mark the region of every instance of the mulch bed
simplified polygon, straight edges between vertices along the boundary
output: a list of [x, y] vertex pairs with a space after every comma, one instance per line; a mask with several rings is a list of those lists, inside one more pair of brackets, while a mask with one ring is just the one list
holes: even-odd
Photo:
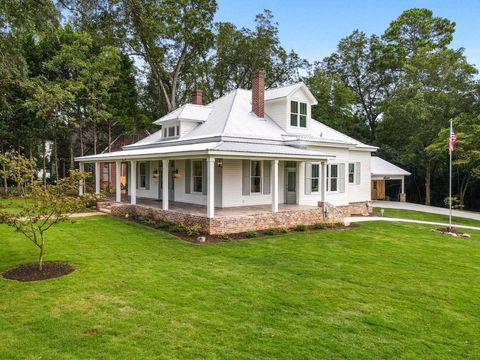
[[450, 228], [446, 227], [444, 228], [439, 228], [435, 230], [437, 232], [448, 235], [460, 237], [470, 237], [470, 235], [457, 230], [453, 228]]
[[58, 262], [44, 262], [43, 265], [42, 271], [38, 271], [38, 263], [34, 263], [22, 265], [6, 271], [2, 274], [4, 278], [25, 282], [44, 280], [64, 276], [71, 273], [76, 269], [71, 265], [66, 263]]

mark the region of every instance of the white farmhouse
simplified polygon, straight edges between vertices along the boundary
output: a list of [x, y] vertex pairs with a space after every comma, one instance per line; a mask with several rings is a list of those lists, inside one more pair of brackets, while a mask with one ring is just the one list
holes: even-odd
[[[128, 163], [127, 196], [122, 197], [120, 184], [117, 184], [116, 202], [126, 201], [133, 205], [157, 208], [162, 216], [180, 218], [179, 223], [193, 220], [188, 215], [203, 217], [210, 233], [227, 232], [213, 227], [229, 228], [231, 232], [241, 229], [258, 229], [276, 226], [294, 226], [293, 222], [311, 224], [355, 213], [368, 214], [371, 197], [371, 154], [377, 148], [362, 143], [311, 118], [311, 108], [317, 101], [304, 83], [264, 90], [264, 71], [255, 71], [252, 76], [252, 90], [237, 89], [208, 104], [203, 104], [201, 91], [194, 91], [192, 102], [183, 106], [155, 121], [160, 130], [120, 151], [76, 158], [82, 169], [84, 163], [96, 163], [96, 192], [100, 191], [99, 173], [100, 163], [115, 162], [120, 170], [122, 163]], [[214, 225], [213, 219], [222, 219]], [[227, 218], [236, 224], [229, 224]]]

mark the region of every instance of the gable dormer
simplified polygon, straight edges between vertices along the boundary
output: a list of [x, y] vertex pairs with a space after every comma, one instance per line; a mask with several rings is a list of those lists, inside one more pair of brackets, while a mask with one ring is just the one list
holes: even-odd
[[184, 105], [155, 121], [154, 124], [162, 126], [161, 133], [162, 140], [170, 140], [179, 138], [188, 133], [199, 125], [206, 121], [211, 111], [211, 107], [209, 106], [202, 105], [202, 94], [200, 90], [195, 90], [192, 95], [192, 102], [194, 103]]
[[308, 133], [310, 130], [311, 114], [311, 106], [317, 104], [317, 101], [308, 88], [303, 82], [291, 85], [265, 91], [265, 113], [283, 129], [288, 133]]

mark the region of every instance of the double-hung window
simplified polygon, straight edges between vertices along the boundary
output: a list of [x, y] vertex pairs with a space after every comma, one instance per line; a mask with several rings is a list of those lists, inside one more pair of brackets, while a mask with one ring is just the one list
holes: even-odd
[[262, 189], [261, 187], [262, 185], [262, 161], [252, 160], [251, 163], [251, 187], [250, 192], [253, 193], [261, 193]]
[[328, 164], [327, 167], [327, 188], [326, 190], [330, 192], [334, 192], [338, 191], [338, 164]]
[[307, 126], [307, 104], [305, 103], [295, 101], [291, 101], [290, 108], [290, 125], [294, 127], [298, 127], [306, 128]]
[[192, 172], [193, 192], [198, 193], [202, 193], [203, 189], [203, 165], [201, 160], [199, 161], [196, 160], [192, 161]]
[[176, 137], [180, 136], [180, 126], [178, 125], [174, 126], [171, 126], [163, 128], [163, 137], [165, 138]]
[[355, 163], [349, 163], [348, 166], [348, 180], [349, 184], [354, 184], [355, 182], [355, 173], [356, 175]]
[[311, 167], [311, 192], [319, 192], [320, 186], [320, 164], [312, 164]]
[[146, 188], [146, 169], [147, 163], [143, 162], [142, 162], [140, 163], [139, 164], [139, 188]]

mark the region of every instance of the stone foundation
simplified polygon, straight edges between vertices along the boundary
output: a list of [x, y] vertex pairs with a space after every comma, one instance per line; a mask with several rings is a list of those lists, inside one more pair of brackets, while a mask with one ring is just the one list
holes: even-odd
[[185, 227], [198, 226], [202, 233], [213, 235], [231, 234], [249, 231], [257, 231], [280, 227], [292, 228], [300, 224], [309, 226], [321, 223], [336, 223], [343, 222], [344, 218], [353, 215], [359, 215], [368, 216], [372, 211], [371, 202], [360, 202], [342, 206], [334, 206], [328, 203], [324, 203], [329, 212], [324, 213], [324, 204], [319, 202], [319, 207], [305, 210], [292, 210], [273, 213], [268, 212], [261, 214], [219, 217], [211, 219], [207, 217], [172, 211], [167, 211], [160, 209], [140, 205], [120, 204], [111, 204], [111, 215], [123, 218], [135, 218], [140, 216], [157, 221], [164, 221]]

